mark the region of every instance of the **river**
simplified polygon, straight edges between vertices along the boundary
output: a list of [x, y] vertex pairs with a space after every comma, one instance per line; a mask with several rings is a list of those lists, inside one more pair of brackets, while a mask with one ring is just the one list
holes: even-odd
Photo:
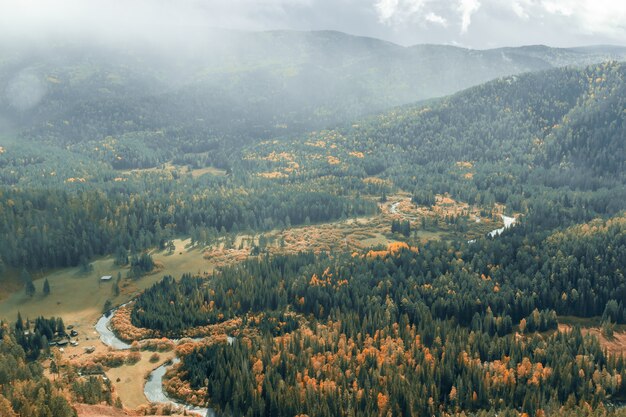
[[501, 215], [501, 219], [502, 218], [504, 223], [504, 227], [489, 232], [489, 236], [494, 237], [499, 235], [507, 229], [512, 226], [516, 223], [516, 218], [514, 217], [510, 217], [503, 215]]
[[[95, 330], [99, 333], [101, 341], [106, 345], [118, 350], [124, 350], [129, 349], [131, 345], [122, 341], [113, 333], [109, 327], [109, 324], [113, 316], [117, 309], [115, 309], [108, 312], [108, 317], [105, 313], [98, 321], [95, 326]], [[123, 306], [127, 304], [121, 305]]]
[[[144, 395], [150, 402], [163, 403], [169, 403], [183, 407], [189, 411], [195, 412], [207, 417], [216, 417], [214, 410], [207, 408], [203, 408], [177, 402], [169, 398], [164, 391], [162, 381], [165, 374], [168, 368], [173, 365], [180, 362], [180, 358], [174, 358], [172, 363], [162, 365], [152, 371], [144, 387]], [[99, 333], [101, 341], [106, 345], [118, 350], [124, 350], [129, 349], [131, 345], [119, 339], [110, 329], [109, 324], [114, 314], [118, 308], [110, 311], [108, 317], [106, 314], [102, 315], [95, 326], [95, 330]], [[234, 338], [227, 335], [227, 340], [230, 345], [234, 342]], [[172, 339], [173, 343], [177, 343], [185, 339]], [[192, 341], [199, 341], [205, 338], [193, 338]]]
[[144, 387], [144, 394], [148, 401], [158, 403], [170, 403], [175, 405], [184, 407], [186, 410], [198, 413], [207, 417], [216, 417], [214, 410], [207, 408], [202, 408], [176, 402], [168, 397], [167, 396], [163, 389], [163, 377], [169, 367], [180, 362], [180, 358], [174, 358], [171, 364], [164, 364], [152, 371]]
[[[501, 215], [501, 219], [502, 218], [504, 223], [504, 227], [493, 230], [487, 234], [491, 237], [495, 237], [499, 235], [507, 229], [516, 224], [516, 217], [510, 217], [503, 215]], [[473, 239], [472, 240], [468, 240], [467, 244], [468, 243], [471, 244], [477, 242], [475, 241], [477, 240]]]

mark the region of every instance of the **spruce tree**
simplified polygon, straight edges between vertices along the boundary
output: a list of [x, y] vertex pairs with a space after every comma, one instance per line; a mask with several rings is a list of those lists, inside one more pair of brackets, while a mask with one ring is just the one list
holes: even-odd
[[36, 289], [32, 281], [33, 280], [29, 281], [28, 281], [25, 286], [25, 290], [26, 294], [30, 297], [33, 297], [36, 292]]

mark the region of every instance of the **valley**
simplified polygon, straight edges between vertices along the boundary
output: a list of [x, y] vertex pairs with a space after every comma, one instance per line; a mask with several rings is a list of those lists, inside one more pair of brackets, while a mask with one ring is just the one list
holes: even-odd
[[[522, 47], [480, 51], [433, 45], [407, 47], [331, 32], [266, 32], [253, 34], [224, 32], [226, 39], [210, 61], [179, 56], [179, 63], [156, 65], [146, 51], [86, 52], [77, 45], [59, 45], [57, 58], [38, 57], [45, 93], [33, 108], [20, 110], [4, 95], [0, 105], [0, 309], [0, 416], [73, 417], [186, 414], [184, 408], [222, 416], [381, 416], [385, 415], [484, 416], [622, 416], [610, 405], [626, 400], [626, 279], [626, 149], [626, 68], [623, 48], [572, 48]], [[16, 49], [0, 62], [0, 81], [12, 83], [13, 69], [29, 58]], [[258, 55], [238, 46], [250, 44], [266, 53]], [[449, 63], [462, 63], [462, 76]], [[31, 404], [22, 400], [41, 392]]]

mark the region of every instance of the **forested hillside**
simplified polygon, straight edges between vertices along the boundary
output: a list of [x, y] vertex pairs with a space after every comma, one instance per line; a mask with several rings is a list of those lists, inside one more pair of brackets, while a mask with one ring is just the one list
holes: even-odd
[[[130, 396], [141, 396], [145, 376], [161, 368], [166, 394], [182, 403], [213, 407], [222, 416], [558, 416], [624, 416], [616, 407], [626, 401], [626, 367], [623, 342], [626, 325], [626, 70], [624, 47], [597, 47], [562, 49], [535, 46], [477, 51], [448, 46], [424, 45], [409, 47], [333, 32], [211, 32], [207, 39], [194, 40], [174, 53], [165, 46], [142, 48], [130, 41], [123, 49], [61, 42], [45, 50], [6, 46], [0, 60], [0, 298], [18, 316], [15, 325], [0, 321], [0, 416], [75, 417], [71, 404], [133, 405], [135, 414], [149, 410]], [[119, 364], [112, 378], [81, 374], [86, 368], [109, 372], [99, 361], [111, 354]], [[96, 329], [109, 347], [79, 345], [93, 338], [93, 322], [105, 312]], [[74, 333], [66, 336], [63, 314], [71, 314]], [[88, 314], [76, 302], [80, 295], [92, 300]], [[113, 354], [115, 336], [129, 355]], [[31, 313], [41, 306], [55, 313]], [[146, 337], [172, 339], [141, 342]]]
[[[353, 176], [370, 184], [372, 177], [412, 193], [415, 204], [432, 204], [434, 195], [448, 193], [460, 200], [481, 206], [504, 204], [510, 210], [527, 214], [528, 223], [543, 228], [586, 221], [598, 215], [614, 214], [624, 209], [625, 181], [622, 156], [626, 154], [623, 93], [626, 73], [624, 64], [611, 63], [582, 69], [563, 69], [503, 78], [427, 104], [402, 107], [339, 129], [312, 133], [303, 140], [286, 139], [278, 142], [260, 144], [248, 151], [246, 158], [288, 150], [291, 158], [301, 168], [295, 173], [289, 173], [288, 178], [314, 178], [335, 175], [342, 178]], [[264, 164], [262, 169], [279, 171], [287, 176], [285, 160], [271, 165]]]
[[[569, 407], [586, 402], [594, 408], [607, 401], [625, 398], [623, 379], [626, 375], [623, 357], [608, 356], [593, 337], [583, 337], [578, 328], [568, 333], [554, 333], [559, 315], [586, 317], [602, 315], [608, 326], [626, 322], [623, 303], [626, 287], [622, 272], [626, 267], [626, 219], [622, 216], [604, 222], [596, 221], [547, 236], [518, 227], [495, 240], [487, 239], [471, 244], [431, 243], [419, 248], [396, 244], [387, 250], [342, 256], [315, 256], [311, 254], [255, 260], [221, 271], [208, 280], [185, 277], [178, 283], [169, 278], [142, 294], [134, 306], [133, 324], [175, 336], [185, 329], [243, 317], [240, 339], [231, 346], [218, 344], [183, 352], [183, 362], [171, 381], [172, 394], [187, 399], [199, 393], [226, 415], [374, 415], [378, 413], [446, 415], [457, 410], [495, 409], [502, 412], [518, 409], [535, 416], [539, 409], [549, 414], [567, 403]], [[244, 336], [249, 328], [256, 329], [256, 336]]]
[[[560, 49], [537, 46], [479, 51], [446, 46], [426, 45], [403, 47], [375, 39], [355, 37], [336, 32], [275, 32], [255, 33], [214, 31], [204, 39], [193, 39], [187, 47], [169, 51], [166, 45], [146, 48], [129, 42], [125, 48], [112, 49], [105, 44], [86, 47], [80, 42], [53, 44], [44, 52], [38, 47], [3, 45], [3, 58], [0, 62], [0, 124], [23, 131], [25, 136], [38, 142], [93, 147], [108, 136], [145, 148], [159, 149], [165, 154], [148, 164], [154, 166], [180, 152], [212, 150], [227, 138], [245, 143], [274, 136], [302, 132], [348, 122], [362, 116], [398, 105], [450, 94], [501, 76], [568, 65], [586, 65], [611, 59], [625, 59], [626, 48]], [[146, 161], [135, 163], [123, 154], [125, 167], [145, 167]]]
[[[61, 149], [51, 145], [41, 149], [30, 142], [7, 141], [0, 155], [0, 176], [6, 180], [0, 199], [0, 229], [6, 236], [20, 236], [15, 241], [0, 248], [0, 256], [7, 265], [32, 268], [69, 265], [120, 249], [134, 252], [163, 244], [177, 235], [208, 235], [243, 230], [266, 230], [287, 225], [320, 222], [375, 212], [375, 202], [364, 197], [401, 190], [412, 192], [415, 204], [425, 204], [436, 194], [446, 194], [483, 208], [505, 203], [508, 209], [526, 214], [529, 227], [550, 228], [589, 220], [595, 216], [614, 214], [626, 208], [623, 162], [625, 130], [623, 104], [626, 66], [614, 63], [579, 69], [561, 69], [500, 79], [428, 104], [397, 109], [344, 128], [246, 145], [238, 150], [198, 153], [191, 151], [177, 156], [169, 168], [143, 171], [120, 171], [110, 160], [153, 158], [155, 150], [137, 145], [126, 147], [124, 138], [107, 138], [92, 149]], [[222, 174], [193, 175], [193, 170], [208, 166], [226, 166]]]

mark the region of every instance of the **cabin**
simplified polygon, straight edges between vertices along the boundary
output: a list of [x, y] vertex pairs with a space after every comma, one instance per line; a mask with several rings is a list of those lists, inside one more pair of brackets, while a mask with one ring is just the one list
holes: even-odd
[[57, 346], [65, 346], [70, 342], [67, 340], [60, 340], [56, 342]]
[[100, 279], [101, 283], [103, 281], [109, 281], [113, 278], [112, 277], [111, 275], [104, 275], [106, 276], [102, 276]]
[[86, 347], [85, 350], [86, 353], [93, 353], [95, 351], [95, 347], [93, 346], [88, 346], [90, 347]]

